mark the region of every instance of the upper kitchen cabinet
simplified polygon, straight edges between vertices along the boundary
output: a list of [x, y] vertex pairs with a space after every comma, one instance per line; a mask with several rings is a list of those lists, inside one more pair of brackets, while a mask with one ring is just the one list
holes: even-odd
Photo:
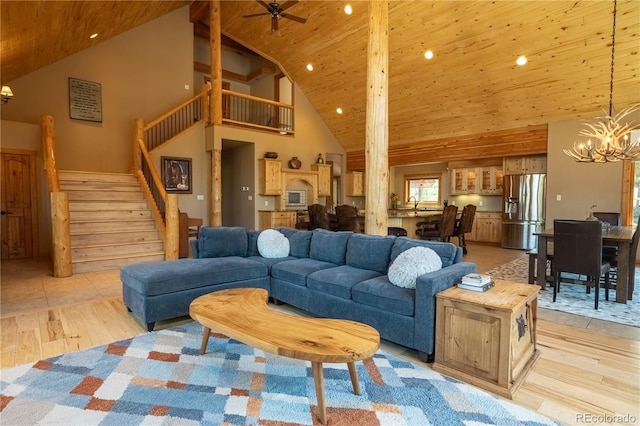
[[364, 172], [346, 172], [346, 196], [365, 196], [364, 176]]
[[451, 170], [450, 176], [451, 184], [451, 195], [468, 194], [473, 194], [478, 193], [478, 168], [461, 168]]
[[327, 196], [331, 195], [332, 173], [331, 169], [331, 165], [327, 164], [313, 164], [311, 167], [312, 170], [318, 172], [318, 196]]
[[282, 175], [281, 177], [282, 164], [280, 160], [272, 159], [263, 159], [258, 159], [259, 167], [259, 195], [282, 195]]
[[527, 157], [506, 157], [504, 160], [504, 175], [530, 174], [546, 173], [546, 156], [529, 156]]
[[504, 177], [503, 168], [498, 166], [491, 166], [489, 167], [482, 167], [478, 169], [479, 177], [479, 181], [478, 183], [480, 195], [502, 195], [503, 189], [503, 183]]

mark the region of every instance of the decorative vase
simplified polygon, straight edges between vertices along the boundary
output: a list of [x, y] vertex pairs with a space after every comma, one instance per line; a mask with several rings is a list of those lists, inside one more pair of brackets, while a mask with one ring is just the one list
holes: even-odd
[[294, 156], [288, 163], [289, 168], [294, 169], [300, 169], [301, 167], [301, 161], [297, 158], [299, 157]]
[[316, 161], [317, 164], [324, 164], [325, 162], [324, 157], [323, 159], [321, 152], [320, 154], [319, 152], [318, 157]]

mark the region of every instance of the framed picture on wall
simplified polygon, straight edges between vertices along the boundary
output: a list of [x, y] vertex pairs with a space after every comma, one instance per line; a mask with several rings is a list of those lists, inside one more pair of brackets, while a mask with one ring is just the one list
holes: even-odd
[[161, 176], [165, 190], [170, 193], [192, 194], [192, 158], [168, 157], [161, 156]]

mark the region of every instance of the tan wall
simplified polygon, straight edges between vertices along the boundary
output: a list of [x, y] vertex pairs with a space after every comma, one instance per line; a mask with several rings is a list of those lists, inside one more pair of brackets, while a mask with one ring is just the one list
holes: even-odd
[[[185, 7], [151, 22], [126, 32], [13, 81], [9, 83], [15, 95], [10, 103], [2, 106], [2, 119], [6, 120], [37, 124], [42, 113], [54, 116], [56, 130], [58, 165], [59, 169], [71, 169], [92, 171], [125, 172], [132, 168], [131, 138], [135, 116], [150, 121], [191, 95], [193, 83], [193, 30], [189, 18], [189, 8]], [[69, 77], [100, 83], [102, 91], [102, 123], [69, 119], [69, 98], [68, 81]], [[189, 85], [190, 89], [185, 91], [185, 85]]]

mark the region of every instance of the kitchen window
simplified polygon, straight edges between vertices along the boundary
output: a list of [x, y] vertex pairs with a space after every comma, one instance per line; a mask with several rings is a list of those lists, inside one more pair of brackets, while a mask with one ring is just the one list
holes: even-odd
[[428, 174], [413, 174], [404, 176], [404, 196], [403, 200], [405, 204], [409, 204], [413, 206], [414, 203], [425, 206], [440, 206], [442, 174], [440, 173], [430, 173]]

